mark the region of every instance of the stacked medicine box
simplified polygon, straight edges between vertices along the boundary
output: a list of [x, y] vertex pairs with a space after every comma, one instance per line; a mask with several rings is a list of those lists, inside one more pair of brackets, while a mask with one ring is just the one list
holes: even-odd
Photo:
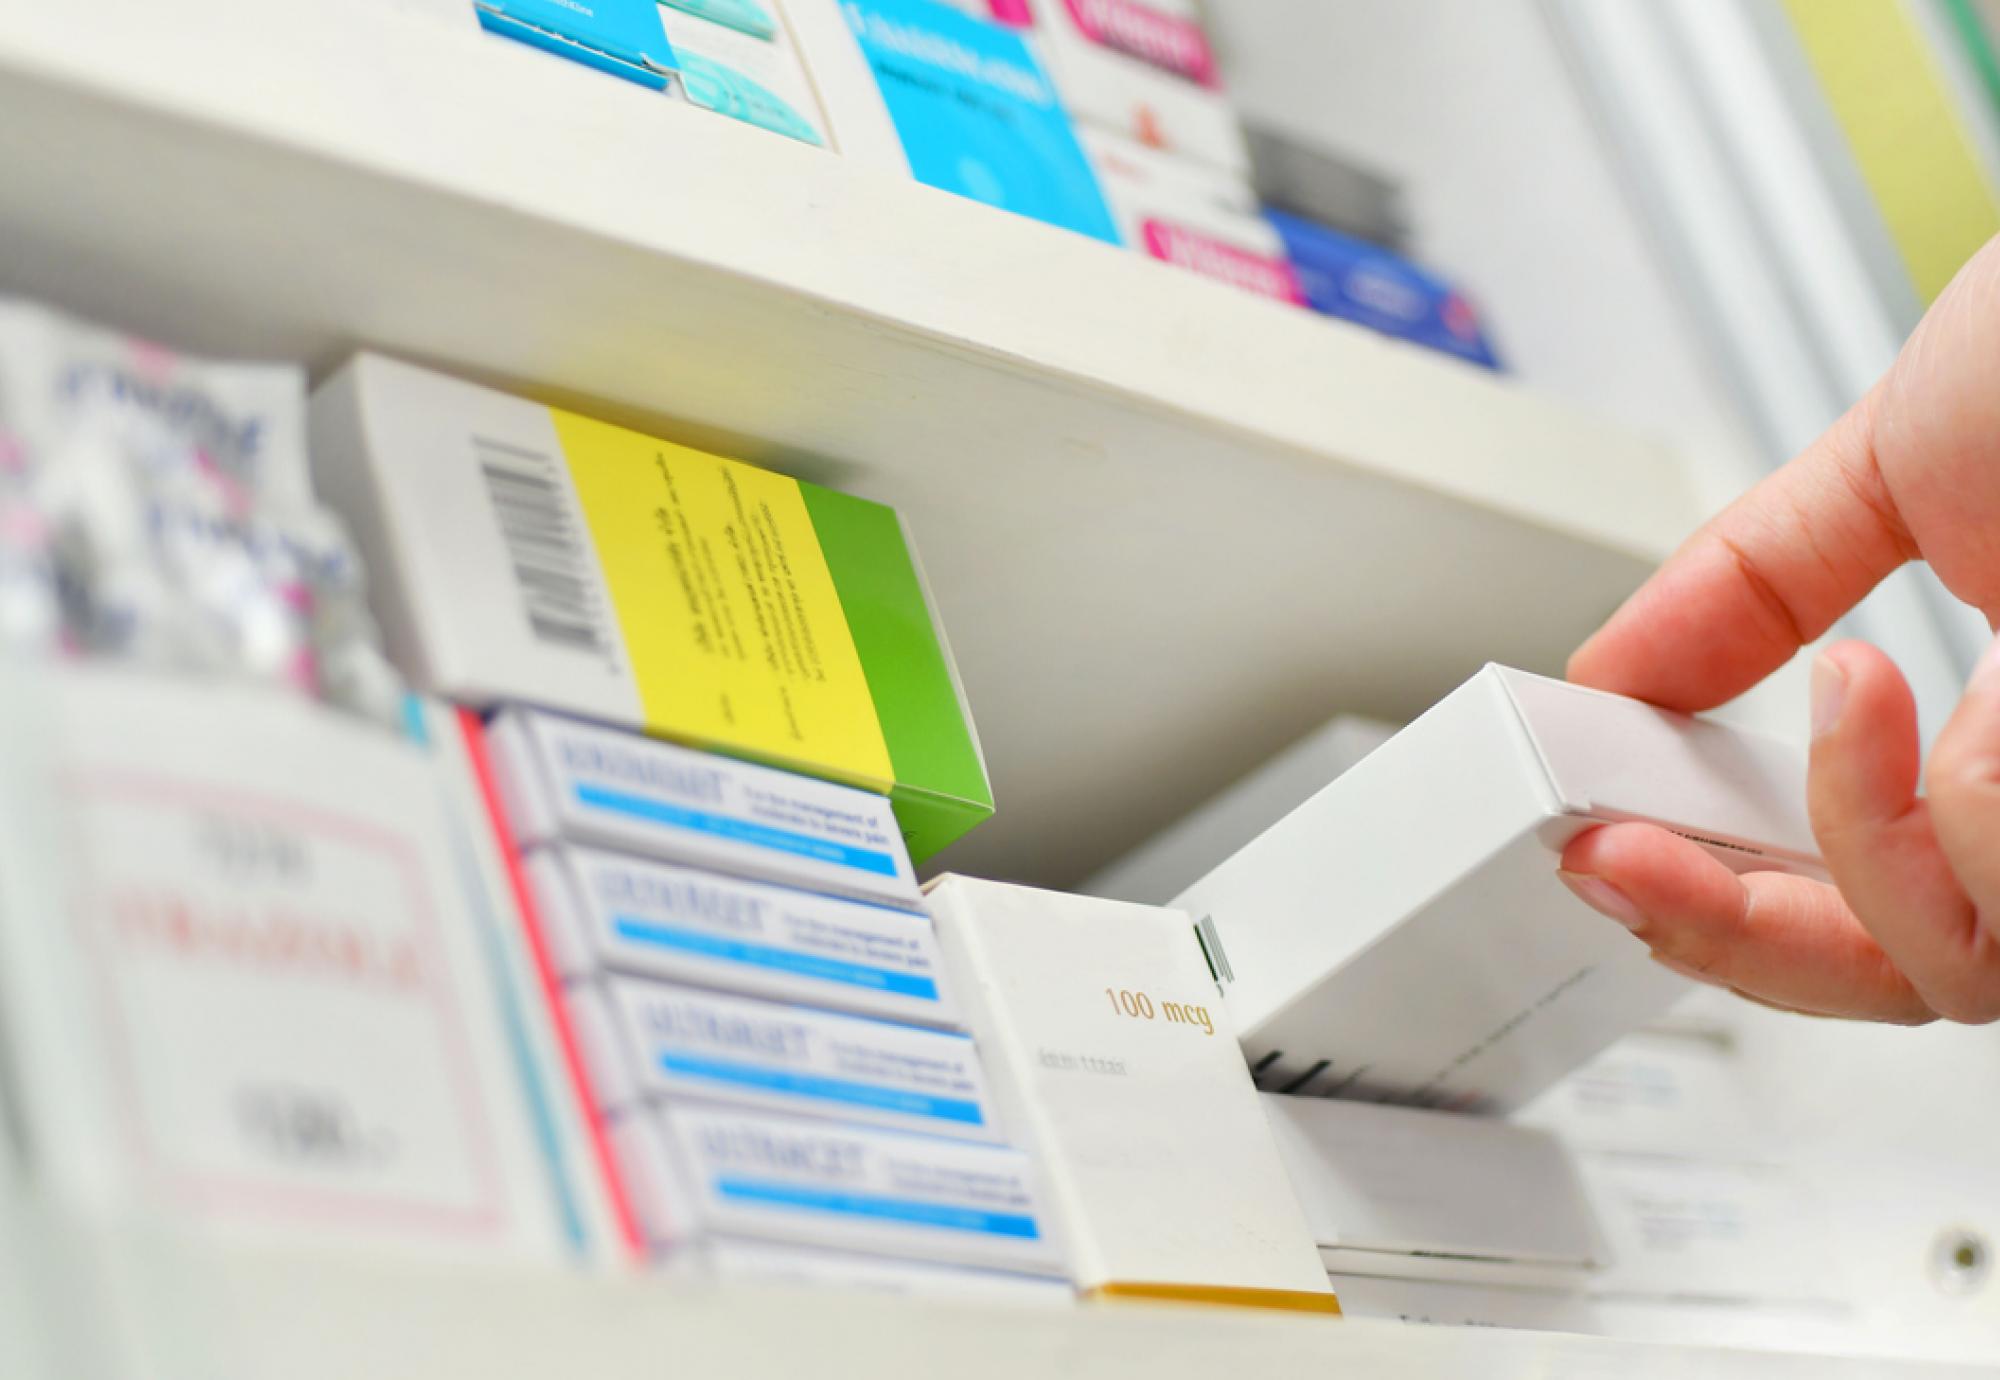
[[720, 1264], [842, 1274], [832, 1250], [1030, 1276], [1062, 1272], [1026, 1154], [1007, 1145], [974, 1047], [942, 976], [935, 938], [888, 802], [872, 794], [529, 709], [505, 708], [485, 728], [486, 756], [506, 842], [518, 861], [533, 944], [558, 994], [556, 1016], [601, 1157], [614, 1216], [631, 1247], [648, 1256], [694, 1244]]
[[978, 1056], [944, 982], [912, 866], [991, 814], [991, 797], [967, 708], [914, 554], [893, 510], [717, 456], [386, 360], [362, 355], [317, 390], [311, 409], [315, 482], [368, 559], [371, 600], [393, 656], [415, 685], [457, 702], [546, 998], [525, 1014], [549, 1033], [573, 1092], [561, 1128], [589, 1219], [639, 1257], [718, 1255], [717, 1242], [750, 1240], [1048, 1277], [1062, 1271], [1026, 1162], [995, 1120]]
[[1028, 35], [1076, 125], [1126, 247], [1256, 294], [1297, 305], [1305, 302], [1279, 236], [1262, 217], [1250, 181], [1251, 159], [1236, 111], [1221, 83], [1218, 64], [1197, 0], [950, 0], [960, 8], [977, 10]]
[[1007, 1147], [972, 1039], [963, 1032], [897, 824], [880, 796], [529, 709], [508, 707], [488, 724], [486, 747], [499, 810], [526, 883], [528, 925], [560, 992], [560, 1015], [604, 1149], [614, 1213], [645, 1254], [723, 1237], [884, 1255], [933, 1264], [1044, 1274], [1061, 1271], [1025, 1153]]

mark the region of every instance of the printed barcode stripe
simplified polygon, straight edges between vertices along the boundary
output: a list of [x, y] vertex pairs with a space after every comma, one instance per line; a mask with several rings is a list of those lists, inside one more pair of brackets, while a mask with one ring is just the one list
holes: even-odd
[[1233, 970], [1228, 960], [1211, 915], [1204, 915], [1197, 924], [1198, 936], [1209, 959], [1211, 968], [1220, 983], [1226, 986], [1235, 980]]
[[587, 540], [565, 502], [565, 489], [551, 474], [553, 461], [538, 452], [477, 436], [474, 445], [490, 503], [504, 539], [524, 613], [534, 634], [545, 643], [605, 656], [613, 649], [597, 596]]

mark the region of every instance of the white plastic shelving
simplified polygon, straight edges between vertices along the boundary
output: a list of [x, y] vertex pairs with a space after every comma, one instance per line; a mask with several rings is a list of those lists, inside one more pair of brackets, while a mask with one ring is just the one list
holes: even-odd
[[191, 348], [301, 359], [321, 373], [364, 343], [893, 501], [913, 521], [976, 709], [1003, 812], [949, 858], [966, 870], [1070, 883], [1338, 708], [1401, 716], [1420, 709], [1487, 658], [1550, 670], [1696, 519], [1681, 459], [1664, 447], [1548, 404], [1473, 369], [793, 144], [386, 0], [100, 0], [0, 8], [0, 289], [42, 296]]
[[1782, 1355], [1516, 1331], [1140, 1304], [1057, 1308], [745, 1286], [720, 1287], [640, 1277], [428, 1264], [405, 1259], [225, 1246], [181, 1236], [156, 1222], [85, 1227], [0, 1190], [0, 1318], [15, 1324], [0, 1339], [9, 1380], [220, 1380], [478, 1376], [485, 1380], [588, 1376], [608, 1380], [667, 1375], [884, 1380], [1075, 1375], [1207, 1380], [1218, 1374], [1258, 1376], [1341, 1374], [1392, 1380], [1477, 1376], [1491, 1380], [1618, 1376], [1622, 1380], [1885, 1377], [1917, 1380], [1989, 1373], [1951, 1365]]

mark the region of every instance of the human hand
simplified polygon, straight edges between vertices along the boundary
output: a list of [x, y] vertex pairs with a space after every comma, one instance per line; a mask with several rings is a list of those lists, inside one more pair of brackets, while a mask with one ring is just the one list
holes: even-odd
[[[1847, 640], [1823, 651], [1813, 665], [1808, 812], [1834, 886], [1776, 873], [1734, 874], [1691, 842], [1646, 824], [1607, 825], [1576, 838], [1562, 854], [1562, 877], [1588, 904], [1628, 925], [1666, 966], [1765, 1003], [1800, 1012], [1916, 1024], [1937, 1018], [1982, 1023], [2000, 1018], [2000, 642], [1987, 651], [1932, 752], [1920, 797], [1921, 753], [1913, 695], [1893, 662], [1871, 645]], [[1949, 590], [2000, 626], [2000, 238], [1971, 260], [1931, 309], [1884, 378], [1817, 442], [1702, 528], [1570, 659], [1570, 679], [1686, 712], [1710, 708], [1743, 692], [1818, 637], [1887, 575], [1909, 560], [1926, 559]]]

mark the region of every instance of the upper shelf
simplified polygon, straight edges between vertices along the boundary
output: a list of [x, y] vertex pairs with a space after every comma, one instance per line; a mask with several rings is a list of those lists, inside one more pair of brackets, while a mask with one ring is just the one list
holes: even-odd
[[197, 350], [296, 358], [323, 373], [356, 346], [369, 345], [893, 502], [910, 517], [951, 633], [993, 771], [1002, 814], [948, 857], [958, 867], [1053, 883], [1071, 882], [1336, 709], [1413, 714], [1487, 658], [1548, 671], [1684, 533], [1697, 515], [1680, 459], [1665, 448], [1543, 402], [1479, 371], [790, 143], [514, 45], [402, 11], [395, 0], [99, 0], [0, 7], [0, 283]]

